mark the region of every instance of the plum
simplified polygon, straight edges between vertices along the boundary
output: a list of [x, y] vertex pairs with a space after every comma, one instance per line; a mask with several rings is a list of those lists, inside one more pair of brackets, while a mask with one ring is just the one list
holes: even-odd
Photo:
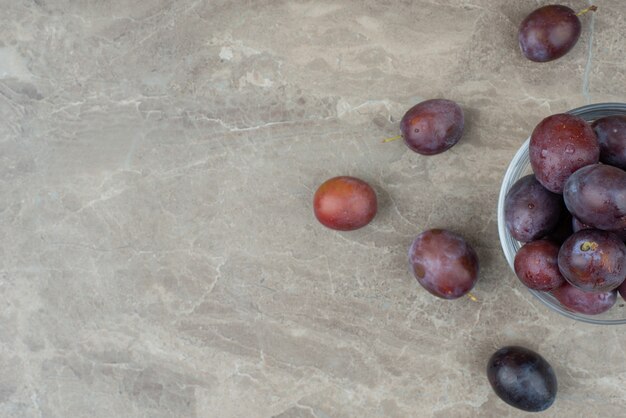
[[464, 124], [464, 117], [462, 109], [455, 102], [444, 99], [431, 99], [417, 104], [407, 111], [403, 117], [400, 124], [402, 136], [406, 145], [415, 152], [425, 155], [434, 155], [445, 151], [457, 143], [463, 134]]
[[562, 194], [565, 182], [571, 174], [580, 168], [591, 164], [595, 164], [599, 161], [600, 149], [598, 141], [592, 128], [586, 121], [579, 117], [568, 114], [556, 114], [543, 119], [532, 131], [529, 148], [529, 155], [532, 168], [537, 180], [551, 192]]
[[564, 284], [565, 280], [559, 270], [558, 261], [559, 246], [553, 242], [548, 240], [537, 240], [526, 244], [517, 251], [514, 262], [514, 267], [516, 274], [522, 283], [531, 289], [543, 291], [550, 291]]
[[535, 352], [526, 348], [517, 346], [508, 346], [500, 349], [493, 354], [489, 360], [487, 367], [488, 380], [497, 396], [508, 404], [519, 409], [530, 412], [537, 412], [547, 410], [554, 402], [556, 397], [558, 385], [556, 376], [552, 367], [542, 356]]
[[479, 268], [478, 258], [472, 247], [460, 236], [450, 231], [439, 229], [432, 229], [424, 232], [416, 237], [409, 249], [409, 259], [410, 267], [417, 281], [430, 293], [444, 299], [456, 299], [468, 293], [474, 286], [477, 280]]
[[582, 290], [592, 292], [606, 292], [617, 288], [626, 278], [626, 246], [614, 233], [593, 229], [584, 229], [575, 233], [564, 242], [559, 251], [558, 258], [558, 265], [561, 272], [567, 281], [574, 286]]
[[369, 184], [357, 178], [346, 176], [340, 176], [328, 180], [319, 186], [314, 196], [314, 213], [319, 222], [331, 229], [346, 231], [354, 230], [365, 226], [373, 219], [377, 212], [377, 200], [375, 192]]
[[565, 204], [570, 213], [583, 223], [598, 229], [614, 231], [619, 234], [620, 230], [626, 229], [626, 172], [618, 168], [602, 164], [594, 164], [582, 168], [578, 170], [568, 178], [565, 184], [563, 194]]
[[559, 222], [562, 206], [560, 196], [545, 189], [536, 179], [534, 175], [528, 175], [517, 181], [508, 192], [505, 199], [505, 222], [513, 238], [522, 242], [528, 242], [543, 237], [555, 228]]
[[581, 32], [581, 23], [575, 12], [568, 7], [560, 5], [548, 5], [539, 8], [530, 13], [521, 23], [518, 32], [518, 42], [523, 55], [531, 61], [540, 62], [552, 61], [563, 56], [572, 49], [579, 39]]

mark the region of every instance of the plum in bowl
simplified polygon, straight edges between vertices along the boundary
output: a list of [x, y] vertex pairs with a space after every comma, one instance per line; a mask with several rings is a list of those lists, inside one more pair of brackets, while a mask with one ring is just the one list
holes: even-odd
[[[515, 273], [515, 258], [518, 251], [525, 244], [513, 237], [507, 224], [505, 214], [506, 198], [510, 190], [520, 179], [533, 173], [529, 149], [531, 141], [530, 136], [515, 154], [506, 171], [500, 191], [497, 210], [499, 237], [504, 254], [511, 268]], [[567, 300], [560, 294], [564, 292], [546, 292], [527, 288], [531, 293], [540, 301], [551, 309], [569, 318], [589, 323], [609, 325], [626, 324], [626, 302], [617, 294], [617, 301], [612, 308], [598, 314], [586, 314], [569, 309], [560, 302], [555, 295], [559, 296], [563, 300]], [[565, 112], [583, 119], [590, 124], [599, 119], [610, 116], [621, 115], [626, 117], [626, 103], [601, 103], [588, 105]], [[564, 208], [562, 216], [565, 220], [569, 215]], [[520, 286], [521, 281], [517, 280]]]

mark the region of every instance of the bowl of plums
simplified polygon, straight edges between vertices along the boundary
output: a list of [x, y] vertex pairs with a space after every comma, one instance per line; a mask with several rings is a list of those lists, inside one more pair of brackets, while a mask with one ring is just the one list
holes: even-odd
[[506, 259], [522, 285], [549, 308], [569, 318], [593, 324], [626, 324], [626, 103], [601, 103], [580, 107], [565, 113], [551, 115], [542, 120], [514, 156], [504, 176], [498, 203], [498, 223], [500, 240]]

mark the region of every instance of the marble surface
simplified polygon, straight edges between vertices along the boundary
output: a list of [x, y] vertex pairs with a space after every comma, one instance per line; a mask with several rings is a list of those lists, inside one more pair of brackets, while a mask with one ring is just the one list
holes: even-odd
[[[515, 31], [523, 16], [545, 1], [445, 0], [245, 1], [200, 0], [0, 0], [0, 417], [524, 417], [498, 399], [486, 382], [485, 367], [490, 353], [505, 344], [520, 344], [541, 352], [555, 367], [561, 385], [557, 400], [545, 417], [626, 417], [626, 328], [579, 324], [546, 310], [518, 283], [504, 260], [497, 234], [496, 201], [503, 172], [515, 151], [542, 117], [588, 103], [626, 100], [626, 3], [622, 0], [600, 0], [597, 14], [584, 17], [581, 40], [567, 56], [553, 63], [535, 64], [520, 57]], [[479, 300], [438, 301], [420, 288], [407, 270], [407, 247], [415, 235], [429, 227], [446, 227], [462, 234], [475, 246], [481, 261], [480, 279], [474, 293]], [[411, 152], [399, 141], [381, 145], [381, 139], [398, 134], [398, 121], [409, 106], [435, 96], [456, 100], [466, 112], [466, 132], [459, 144], [444, 154], [426, 158]], [[371, 182], [379, 196], [380, 210], [372, 224], [358, 231], [343, 234], [323, 228], [312, 216], [312, 193], [327, 178], [347, 173]], [[586, 8], [585, 0], [570, 0], [573, 9]]]

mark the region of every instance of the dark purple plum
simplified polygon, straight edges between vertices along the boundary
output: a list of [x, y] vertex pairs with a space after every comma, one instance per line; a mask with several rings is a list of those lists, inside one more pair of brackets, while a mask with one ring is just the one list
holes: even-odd
[[500, 349], [493, 354], [489, 360], [487, 367], [488, 380], [497, 396], [509, 405], [522, 410], [532, 412], [544, 411], [552, 405], [555, 400], [558, 386], [556, 376], [552, 367], [542, 356], [531, 350], [517, 346], [508, 346]]
[[616, 115], [604, 117], [593, 122], [592, 126], [600, 144], [600, 161], [607, 164], [626, 170], [626, 115]]
[[564, 284], [565, 280], [559, 270], [558, 265], [558, 261], [559, 246], [553, 242], [548, 240], [537, 240], [526, 244], [519, 249], [515, 256], [514, 265], [515, 272], [522, 283], [531, 289], [543, 291], [550, 291], [559, 287]]
[[558, 256], [558, 265], [561, 272], [568, 282], [579, 289], [590, 292], [606, 292], [616, 289], [626, 278], [626, 246], [614, 233], [593, 229], [584, 229], [575, 233], [566, 240], [561, 247]]
[[579, 39], [581, 32], [581, 23], [575, 12], [566, 6], [558, 5], [548, 5], [532, 11], [522, 22], [518, 31], [518, 42], [523, 55], [531, 61], [540, 62], [552, 61], [563, 56], [572, 49]]
[[414, 106], [405, 113], [400, 124], [402, 136], [407, 146], [413, 151], [423, 155], [434, 155], [445, 151], [457, 143], [463, 134], [464, 124], [464, 117], [462, 109], [455, 102], [444, 99], [432, 99], [420, 103]]
[[614, 231], [626, 230], [626, 172], [618, 168], [602, 164], [595, 164], [580, 169], [570, 176], [565, 185], [563, 195], [565, 203], [570, 213], [584, 223], [599, 229]]
[[460, 236], [450, 231], [439, 229], [432, 229], [424, 232], [416, 237], [409, 249], [409, 259], [410, 267], [417, 281], [430, 293], [444, 299], [456, 299], [468, 293], [474, 286], [477, 280], [479, 268], [478, 258], [472, 247]]
[[555, 228], [559, 222], [562, 206], [560, 196], [545, 189], [536, 179], [534, 175], [528, 175], [517, 181], [508, 192], [505, 199], [505, 222], [513, 238], [522, 242], [528, 242], [543, 237]]
[[615, 304], [617, 291], [599, 292], [586, 292], [566, 283], [562, 286], [552, 291], [552, 295], [561, 303], [561, 305], [570, 311], [590, 315], [600, 314], [609, 310]]
[[531, 166], [538, 181], [549, 190], [555, 193], [562, 193], [564, 185], [569, 176], [581, 167], [597, 163], [599, 159], [600, 148], [596, 137], [590, 125], [583, 119], [573, 115], [565, 114], [557, 114], [548, 117], [541, 121], [534, 129], [530, 139], [529, 151]]

